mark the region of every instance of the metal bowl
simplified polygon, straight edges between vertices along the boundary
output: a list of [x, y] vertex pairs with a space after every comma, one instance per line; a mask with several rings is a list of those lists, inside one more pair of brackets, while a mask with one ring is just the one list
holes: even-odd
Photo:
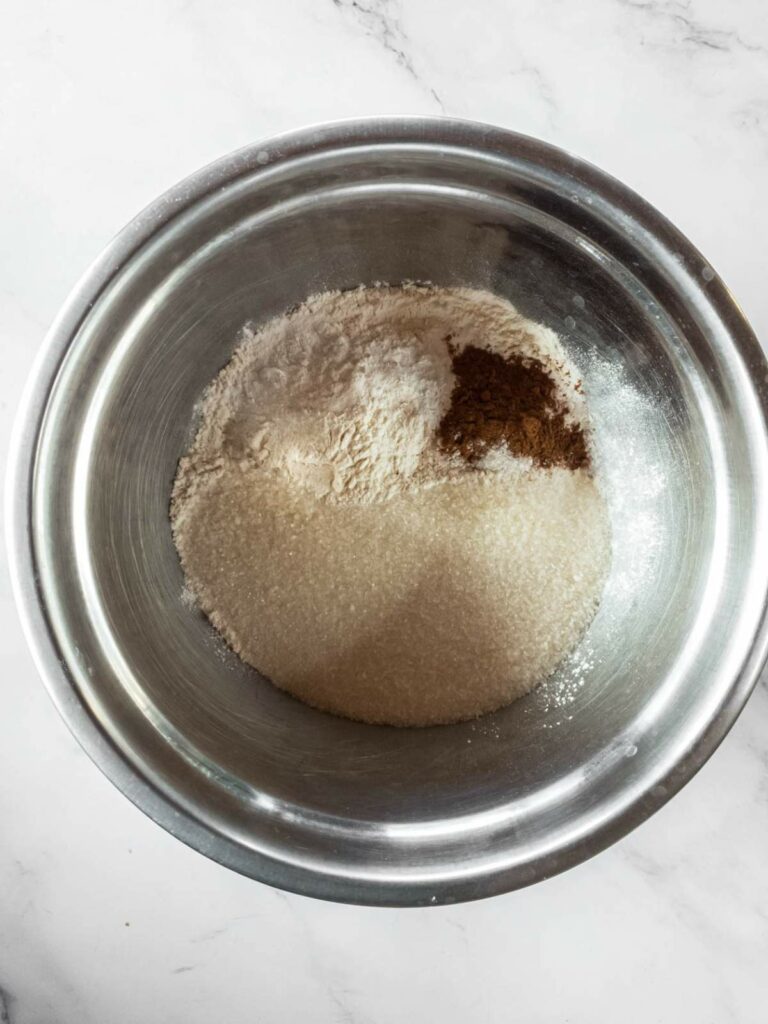
[[[560, 150], [499, 129], [451, 120], [384, 118], [311, 128], [244, 149], [206, 168], [161, 197], [118, 236], [79, 283], [53, 326], [33, 375], [18, 426], [10, 492], [10, 551], [18, 601], [36, 660], [59, 710], [90, 756], [129, 798], [178, 837], [228, 867], [289, 890], [337, 900], [386, 905], [445, 903], [491, 895], [537, 881], [593, 855], [646, 818], [688, 780], [721, 741], [748, 696], [765, 657], [768, 566], [768, 371], [764, 355], [729, 293], [701, 255], [660, 215], [616, 181]], [[243, 322], [266, 320], [320, 290], [407, 279], [486, 287], [559, 332], [584, 377], [594, 420], [598, 461], [612, 516], [615, 560], [601, 609], [583, 644], [555, 679], [516, 704], [472, 724], [409, 730], [361, 725], [314, 711], [274, 688], [225, 649], [202, 616], [183, 600], [183, 580], [168, 523], [169, 494], [178, 459], [190, 441], [196, 403], [204, 387], [229, 358]]]

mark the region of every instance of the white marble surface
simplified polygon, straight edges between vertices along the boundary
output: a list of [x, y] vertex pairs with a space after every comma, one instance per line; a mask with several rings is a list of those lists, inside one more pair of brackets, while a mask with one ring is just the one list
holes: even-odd
[[[0, 568], [0, 1020], [4, 1024], [241, 1024], [310, 1021], [322, 1024], [398, 1024], [404, 1020], [541, 1024], [764, 1023], [768, 978], [768, 689], [763, 680], [734, 730], [699, 776], [668, 806], [618, 846], [565, 875], [518, 894], [449, 909], [386, 911], [329, 905], [283, 894], [226, 871], [184, 847], [143, 816], [100, 775], [58, 719], [31, 664], [13, 609], [3, 554]], [[6, 0], [0, 32], [0, 436], [4, 450], [20, 387], [48, 323], [79, 273], [115, 231], [156, 194], [201, 164], [260, 136], [316, 120], [378, 112], [448, 113], [496, 122], [565, 145], [623, 179], [670, 215], [727, 279], [761, 337], [768, 338], [765, 240], [768, 235], [768, 20], [764, 0], [482, 0], [459, 6], [439, 0], [153, 0], [106, 4], [98, 0]]]

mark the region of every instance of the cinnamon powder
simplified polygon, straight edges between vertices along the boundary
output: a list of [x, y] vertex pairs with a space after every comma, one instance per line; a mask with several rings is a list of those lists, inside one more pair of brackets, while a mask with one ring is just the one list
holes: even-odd
[[470, 345], [458, 352], [452, 351], [453, 371], [456, 379], [449, 409], [439, 425], [439, 441], [443, 451], [459, 453], [468, 463], [477, 463], [490, 449], [505, 445], [513, 456], [530, 458], [539, 468], [563, 467], [573, 470], [590, 466], [590, 458], [584, 430], [577, 424], [567, 422], [568, 408], [559, 397], [556, 384], [539, 359], [516, 356], [506, 358], [498, 353]]

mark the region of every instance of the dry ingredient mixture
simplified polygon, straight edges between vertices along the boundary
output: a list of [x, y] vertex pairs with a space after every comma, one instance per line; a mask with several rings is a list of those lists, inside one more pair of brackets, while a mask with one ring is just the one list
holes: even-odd
[[211, 621], [241, 657], [287, 691], [317, 707], [360, 720], [399, 725], [428, 725], [472, 718], [512, 701], [546, 678], [580, 639], [595, 613], [611, 556], [607, 512], [591, 471], [585, 398], [555, 334], [521, 316], [507, 301], [485, 292], [410, 285], [324, 293], [256, 331], [247, 328], [234, 356], [205, 393], [196, 441], [180, 463], [172, 495], [171, 522], [189, 588]]

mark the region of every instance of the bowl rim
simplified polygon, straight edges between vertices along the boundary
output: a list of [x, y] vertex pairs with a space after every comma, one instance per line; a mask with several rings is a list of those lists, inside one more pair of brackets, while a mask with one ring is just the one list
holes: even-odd
[[[6, 534], [10, 579], [22, 626], [38, 671], [58, 711], [85, 752], [118, 789], [158, 824], [189, 846], [228, 867], [289, 891], [335, 901], [390, 906], [432, 905], [493, 896], [560, 873], [612, 845], [658, 810], [694, 776], [728, 733], [757, 682], [768, 653], [768, 580], [759, 622], [748, 651], [726, 697], [694, 743], [665, 777], [583, 838], [539, 857], [535, 877], [520, 878], [513, 868], [500, 868], [475, 880], [473, 892], [453, 893], [450, 881], [435, 898], [435, 882], [401, 884], [387, 880], [349, 880], [344, 886], [324, 875], [286, 863], [265, 867], [265, 856], [253, 851], [250, 862], [261, 859], [260, 871], [246, 865], [228, 840], [212, 850], [210, 830], [159, 788], [125, 755], [92, 713], [78, 691], [59, 652], [39, 584], [32, 524], [32, 485], [43, 418], [61, 363], [91, 308], [136, 252], [153, 236], [196, 202], [247, 174], [330, 146], [417, 142], [436, 145], [455, 145], [508, 157], [524, 155], [538, 165], [563, 167], [626, 211], [652, 235], [689, 262], [710, 268], [710, 264], [677, 228], [638, 194], [595, 166], [551, 144], [503, 128], [455, 118], [390, 115], [347, 119], [310, 125], [251, 143], [218, 159], [177, 183], [148, 205], [109, 242], [72, 289], [48, 331], [28, 377], [12, 431], [6, 483]], [[768, 369], [765, 353], [730, 291], [713, 270], [707, 278], [707, 296], [747, 365]], [[766, 436], [768, 432], [768, 374], [758, 383], [751, 373]]]

